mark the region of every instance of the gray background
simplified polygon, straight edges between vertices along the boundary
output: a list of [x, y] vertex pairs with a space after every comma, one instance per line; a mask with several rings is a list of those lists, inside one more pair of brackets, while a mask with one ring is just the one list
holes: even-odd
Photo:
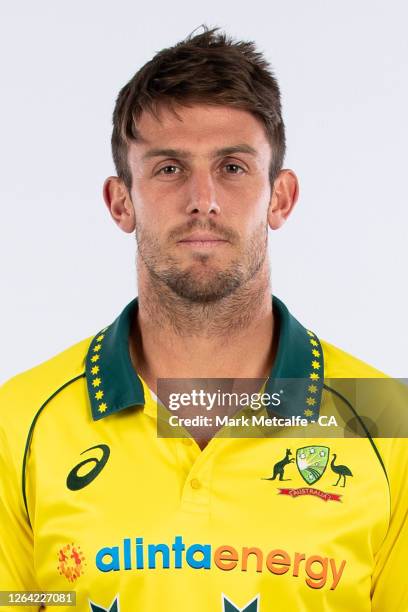
[[285, 228], [270, 234], [273, 292], [283, 299], [296, 317], [320, 336], [394, 376], [406, 376], [406, 328], [407, 296], [405, 267], [407, 231], [406, 161], [408, 90], [406, 23], [408, 14], [405, 1], [307, 1], [237, 2], [213, 0], [199, 3], [73, 0], [64, 2], [3, 2], [0, 16], [1, 98], [1, 213], [0, 260], [2, 265], [1, 334], [2, 339], [0, 381], [31, 367], [107, 325], [136, 294], [135, 237], [121, 232], [110, 218], [100, 193], [104, 178], [113, 172], [109, 143], [114, 100], [121, 86], [158, 50], [175, 43], [204, 22], [211, 26], [219, 25], [235, 37], [255, 40], [270, 60], [281, 85], [288, 146], [285, 166], [295, 169], [301, 182], [301, 198]]

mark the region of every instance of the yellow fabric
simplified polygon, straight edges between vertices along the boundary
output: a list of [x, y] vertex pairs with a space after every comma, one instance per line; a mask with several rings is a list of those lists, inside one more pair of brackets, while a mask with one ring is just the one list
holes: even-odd
[[[408, 534], [407, 441], [381, 438], [375, 441], [387, 472], [389, 483], [368, 439], [212, 439], [202, 452], [193, 440], [157, 438], [154, 403], [144, 382], [146, 407], [130, 407], [98, 421], [92, 420], [84, 371], [86, 354], [91, 341], [90, 337], [44, 363], [9, 380], [0, 390], [0, 590], [75, 590], [78, 610], [85, 610], [230, 612], [236, 610], [273, 612], [299, 610], [402, 612], [408, 610], [407, 578]], [[313, 488], [340, 498], [325, 498], [315, 494], [291, 495], [280, 490], [306, 488], [294, 461], [287, 463], [283, 472], [288, 481], [268, 480], [276, 463], [285, 458], [288, 448], [294, 458], [299, 447], [330, 447], [329, 465]], [[381, 373], [326, 342], [321, 342], [326, 377], [377, 377]], [[68, 488], [67, 477], [80, 462], [94, 458], [75, 473], [79, 480], [105, 458], [107, 446], [110, 454], [100, 473], [90, 483], [75, 490]], [[22, 475], [25, 447], [33, 421], [44, 402], [33, 428], [25, 470], [26, 512], [22, 490]], [[335, 486], [339, 473], [330, 468], [335, 453], [334, 468], [346, 465], [353, 474]], [[38, 606], [23, 609], [39, 610]]]

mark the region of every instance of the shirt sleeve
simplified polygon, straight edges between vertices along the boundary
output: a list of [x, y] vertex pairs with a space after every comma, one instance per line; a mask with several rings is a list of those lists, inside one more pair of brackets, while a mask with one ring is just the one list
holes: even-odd
[[408, 548], [408, 487], [406, 483], [406, 479], [408, 472], [408, 438], [393, 441], [390, 457], [388, 473], [388, 477], [390, 489], [390, 518], [388, 530], [381, 547], [376, 557], [375, 571], [373, 576], [372, 603], [372, 612], [381, 612], [388, 610], [395, 612], [408, 612], [408, 589], [407, 570]]
[[[33, 533], [26, 513], [21, 489], [22, 473], [22, 461], [17, 461], [21, 456], [21, 448], [13, 448], [15, 428], [11, 422], [9, 432], [7, 414], [15, 420], [12, 407], [4, 405], [4, 399], [3, 386], [0, 390], [0, 590], [4, 591], [21, 590], [39, 590], [34, 573], [33, 548]], [[38, 606], [25, 606], [24, 610], [32, 612], [40, 610]], [[15, 606], [1, 606], [2, 610], [15, 610]]]

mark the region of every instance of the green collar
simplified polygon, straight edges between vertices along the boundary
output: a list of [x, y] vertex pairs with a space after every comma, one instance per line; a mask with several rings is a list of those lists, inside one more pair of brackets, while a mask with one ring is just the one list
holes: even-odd
[[[304, 328], [290, 313], [285, 305], [277, 297], [273, 295], [273, 308], [279, 319], [279, 339], [276, 359], [264, 389], [268, 393], [280, 392], [283, 388], [291, 393], [281, 394], [282, 404], [274, 409], [275, 413], [285, 416], [295, 415], [312, 419], [318, 416], [324, 376], [322, 347], [319, 340], [314, 333]], [[99, 332], [92, 340], [86, 358], [86, 378], [93, 419], [98, 420], [128, 407], [145, 404], [143, 385], [132, 365], [129, 352], [128, 341], [132, 319], [138, 306], [138, 300], [136, 296], [123, 310], [114, 322]]]

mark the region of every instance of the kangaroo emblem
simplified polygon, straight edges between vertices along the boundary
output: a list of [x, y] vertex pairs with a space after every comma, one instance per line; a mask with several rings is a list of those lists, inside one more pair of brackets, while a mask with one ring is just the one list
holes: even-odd
[[276, 463], [275, 464], [273, 470], [273, 475], [268, 478], [261, 478], [267, 480], [275, 480], [278, 476], [280, 481], [291, 480], [284, 478], [284, 470], [287, 464], [294, 462], [294, 458], [289, 458], [292, 454], [291, 449], [286, 449], [286, 453], [284, 458]]

